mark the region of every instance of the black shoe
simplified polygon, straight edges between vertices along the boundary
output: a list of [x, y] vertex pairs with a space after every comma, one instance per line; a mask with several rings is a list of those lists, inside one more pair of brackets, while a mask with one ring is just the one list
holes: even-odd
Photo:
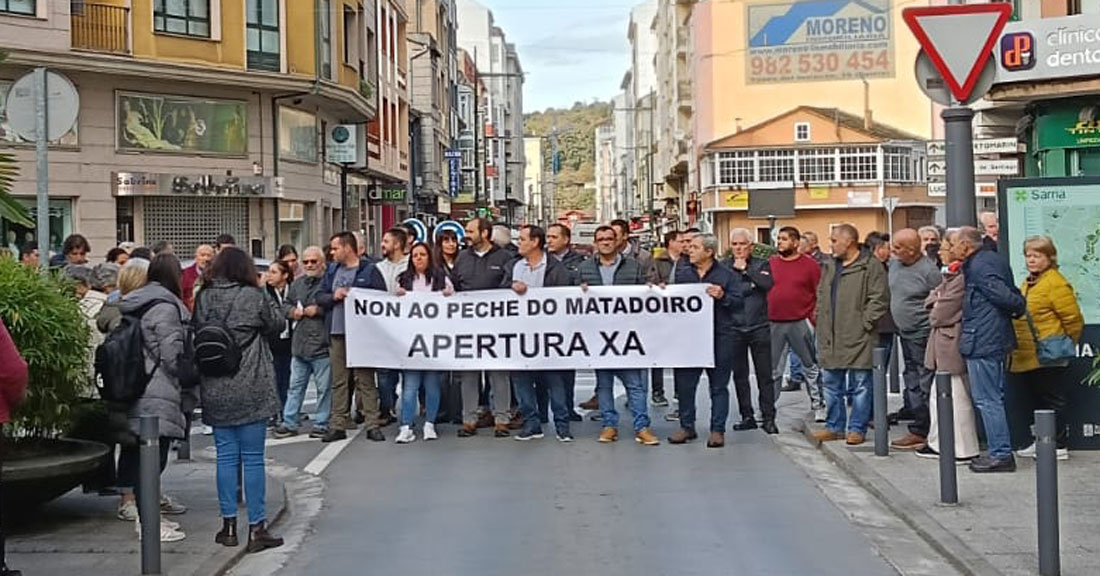
[[569, 421], [572, 422], [582, 422], [583, 420], [583, 416], [578, 413], [574, 411], [570, 413], [569, 417]]
[[972, 472], [978, 473], [1016, 472], [1016, 465], [1014, 457], [1010, 455], [1006, 458], [998, 459], [987, 456], [981, 456], [970, 462], [969, 468]]
[[656, 407], [667, 407], [670, 403], [662, 392], [655, 392], [652, 396], [651, 401], [652, 405]]
[[336, 428], [332, 428], [321, 438], [322, 442], [329, 443], [341, 440], [347, 439], [347, 435], [345, 431], [341, 429]]
[[753, 418], [745, 419], [738, 423], [733, 425], [733, 430], [738, 431], [742, 431], [753, 430], [758, 428], [757, 422]]
[[792, 380], [787, 380], [784, 384], [780, 389], [781, 392], [790, 392], [797, 391], [801, 389], [801, 382]]
[[250, 527], [249, 539], [247, 547], [248, 552], [253, 553], [259, 552], [264, 550], [278, 547], [284, 544], [283, 538], [271, 535], [267, 530], [264, 522], [260, 522]]
[[770, 435], [774, 435], [779, 433], [779, 430], [773, 420], [765, 420], [761, 426], [761, 429], [766, 433]]
[[597, 411], [590, 415], [589, 419], [592, 421], [602, 421], [602, 415], [603, 414], [598, 411]]
[[215, 543], [228, 547], [234, 547], [239, 544], [237, 530], [236, 517], [231, 518], [223, 518], [223, 528], [215, 536]]
[[365, 421], [365, 416], [361, 412], [357, 410], [354, 415], [354, 421], [356, 425], [362, 425]]
[[298, 435], [298, 430], [294, 429], [288, 429], [285, 425], [281, 425], [273, 431], [273, 436], [277, 439], [283, 439], [292, 437]]
[[888, 424], [892, 426], [896, 425], [902, 421], [910, 421], [915, 420], [915, 415], [903, 409], [888, 414], [887, 417]]
[[310, 431], [309, 436], [310, 438], [319, 439], [323, 439], [328, 432], [328, 428], [315, 428]]
[[13, 570], [8, 568], [5, 566], [0, 568], [0, 576], [23, 576], [22, 571], [18, 570]]
[[371, 441], [376, 442], [385, 442], [385, 437], [383, 433], [380, 428], [374, 428], [366, 431], [366, 438]]

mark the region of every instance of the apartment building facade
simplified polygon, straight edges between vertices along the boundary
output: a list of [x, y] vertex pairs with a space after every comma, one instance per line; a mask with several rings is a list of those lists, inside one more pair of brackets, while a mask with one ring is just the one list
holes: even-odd
[[656, 209], [661, 215], [666, 226], [690, 226], [693, 222], [685, 217], [688, 191], [698, 188], [692, 160], [692, 126], [693, 118], [691, 13], [695, 0], [660, 0], [652, 28], [658, 40], [654, 61], [657, 73], [656, 104], [656, 130], [659, 135], [654, 152]]
[[[13, 83], [37, 66], [45, 66], [71, 83], [81, 99], [76, 122], [69, 132], [50, 144], [50, 249], [57, 251], [65, 236], [76, 231], [89, 237], [96, 257], [120, 241], [170, 240], [182, 254], [222, 233], [234, 233], [240, 245], [258, 256], [272, 256], [280, 243], [315, 244], [343, 226], [356, 202], [341, 195], [340, 166], [330, 162], [324, 136], [336, 125], [350, 125], [358, 131], [378, 114], [373, 0], [319, 0], [316, 12], [312, 2], [201, 0], [163, 3], [150, 0], [28, 0], [0, 4], [0, 47], [10, 55], [0, 68], [0, 107]], [[34, 144], [14, 133], [4, 110], [0, 109], [0, 151], [14, 153], [21, 173], [13, 188], [17, 200], [32, 207], [35, 191]], [[3, 236], [24, 243], [34, 232], [2, 221]], [[355, 174], [366, 165], [365, 150], [360, 161], [346, 166]]]

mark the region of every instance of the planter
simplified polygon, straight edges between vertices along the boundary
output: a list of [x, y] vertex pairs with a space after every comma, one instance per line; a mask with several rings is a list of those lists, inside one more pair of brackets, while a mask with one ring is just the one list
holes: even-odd
[[17, 514], [21, 511], [31, 510], [68, 492], [96, 473], [109, 448], [103, 444], [83, 440], [34, 438], [11, 441], [5, 440], [2, 471], [3, 497], [4, 512]]

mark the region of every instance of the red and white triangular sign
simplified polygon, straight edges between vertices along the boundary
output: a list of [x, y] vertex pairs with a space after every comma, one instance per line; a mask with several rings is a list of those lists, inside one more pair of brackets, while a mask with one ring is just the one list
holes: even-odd
[[904, 20], [932, 61], [956, 99], [963, 102], [968, 99], [993, 48], [1012, 12], [1012, 4], [998, 3], [905, 8], [902, 15]]

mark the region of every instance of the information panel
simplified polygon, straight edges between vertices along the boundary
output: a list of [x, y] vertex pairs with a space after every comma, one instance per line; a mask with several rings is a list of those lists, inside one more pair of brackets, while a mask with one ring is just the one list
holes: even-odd
[[890, 77], [894, 76], [893, 26], [891, 12], [891, 0], [805, 0], [771, 4], [751, 4], [746, 7], [747, 32], [746, 79], [749, 84], [822, 81]]

